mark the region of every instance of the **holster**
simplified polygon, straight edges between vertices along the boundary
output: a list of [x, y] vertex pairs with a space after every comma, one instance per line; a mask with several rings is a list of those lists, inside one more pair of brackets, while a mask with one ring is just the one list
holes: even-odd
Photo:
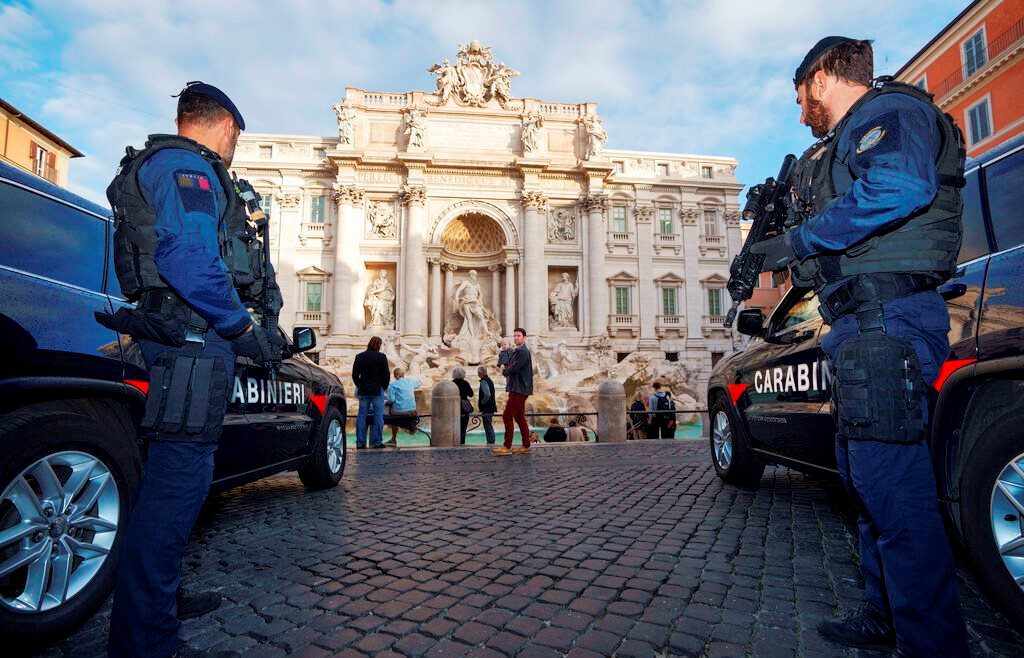
[[227, 387], [227, 375], [225, 367], [220, 358], [209, 356], [190, 351], [168, 351], [159, 356], [150, 370], [150, 384], [144, 415], [141, 426], [164, 435], [180, 435], [184, 440], [205, 433], [210, 440], [217, 440], [222, 419], [222, 403]]
[[863, 334], [847, 340], [841, 344], [835, 359], [833, 397], [836, 408], [837, 433], [851, 440], [868, 440], [888, 443], [907, 444], [919, 442], [925, 438], [925, 414], [927, 389], [916, 352], [909, 340], [877, 332]]

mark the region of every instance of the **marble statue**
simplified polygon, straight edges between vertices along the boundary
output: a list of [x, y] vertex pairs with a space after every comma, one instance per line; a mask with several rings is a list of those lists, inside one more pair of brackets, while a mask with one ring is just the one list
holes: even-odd
[[571, 243], [575, 241], [575, 232], [576, 214], [574, 208], [559, 208], [554, 211], [550, 218], [548, 230], [548, 238], [549, 242]]
[[463, 319], [463, 323], [459, 333], [459, 337], [483, 338], [487, 332], [485, 311], [482, 301], [482, 291], [477, 279], [477, 274], [475, 270], [470, 270], [468, 278], [459, 284], [454, 291], [453, 298], [459, 313]]
[[436, 75], [436, 84], [439, 97], [440, 95], [439, 105], [445, 105], [453, 93], [459, 81], [457, 69], [450, 63], [448, 59], [444, 59], [442, 63], [434, 65], [427, 71]]
[[568, 273], [561, 273], [562, 280], [554, 286], [549, 296], [549, 303], [551, 307], [551, 329], [562, 328], [576, 329], [573, 303], [579, 291], [578, 282], [570, 283]]
[[374, 202], [370, 204], [367, 216], [370, 224], [370, 235], [385, 238], [396, 238], [396, 233], [397, 223], [394, 209], [390, 204], [383, 202]]
[[424, 141], [426, 126], [425, 112], [419, 108], [414, 106], [408, 110], [405, 116], [405, 129], [404, 134], [408, 136], [408, 148], [420, 149], [424, 148]]
[[511, 88], [511, 78], [520, 76], [520, 73], [513, 69], [506, 67], [503, 63], [499, 63], [498, 67], [494, 68], [491, 73], [489, 79], [488, 90], [492, 98], [496, 99], [503, 106], [512, 99]]
[[522, 140], [525, 153], [530, 153], [539, 149], [539, 141], [538, 141], [540, 130], [543, 124], [543, 118], [541, 114], [537, 112], [531, 112], [523, 117], [522, 126]]
[[337, 116], [339, 139], [339, 145], [354, 145], [355, 120], [357, 115], [356, 111], [352, 108], [346, 107], [339, 103], [335, 103], [332, 107]]
[[371, 318], [366, 328], [374, 327], [393, 328], [394, 324], [394, 304], [396, 297], [395, 292], [388, 280], [386, 271], [381, 270], [378, 275], [367, 288], [364, 298], [364, 306], [369, 310]]
[[581, 120], [584, 127], [587, 133], [588, 139], [587, 148], [585, 158], [588, 159], [599, 156], [608, 137], [606, 130], [603, 127], [599, 116], [595, 114], [588, 115]]

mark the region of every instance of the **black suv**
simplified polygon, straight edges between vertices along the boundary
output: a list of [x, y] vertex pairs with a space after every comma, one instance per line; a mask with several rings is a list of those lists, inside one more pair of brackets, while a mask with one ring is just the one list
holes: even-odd
[[[112, 587], [119, 542], [140, 477], [142, 443], [138, 427], [147, 391], [147, 375], [137, 344], [95, 322], [94, 311], [112, 312], [126, 305], [112, 270], [112, 221], [110, 211], [13, 167], [0, 162], [0, 335], [4, 354], [0, 360], [0, 586], [0, 636], [30, 645], [59, 640], [96, 611]], [[312, 489], [336, 485], [345, 467], [345, 397], [340, 380], [298, 353], [313, 346], [316, 338], [311, 329], [296, 329], [287, 349], [289, 354], [276, 378], [244, 356], [237, 361], [233, 389], [215, 462], [214, 487], [221, 489], [296, 468], [303, 483]]]
[[[1018, 627], [1024, 629], [1024, 340], [1024, 140], [1023, 135], [967, 163], [967, 185], [964, 189], [964, 237], [955, 277], [940, 287], [951, 315], [950, 352], [934, 384], [930, 444], [938, 483], [940, 503], [953, 529], [968, 551], [984, 587]], [[713, 465], [721, 478], [733, 484], [756, 485], [768, 463], [804, 471], [835, 474], [834, 427], [829, 394], [831, 375], [819, 341], [829, 329], [821, 320], [814, 294], [795, 288], [784, 297], [766, 320], [760, 310], [741, 311], [736, 329], [754, 338], [745, 348], [722, 360], [711, 374], [708, 391]]]

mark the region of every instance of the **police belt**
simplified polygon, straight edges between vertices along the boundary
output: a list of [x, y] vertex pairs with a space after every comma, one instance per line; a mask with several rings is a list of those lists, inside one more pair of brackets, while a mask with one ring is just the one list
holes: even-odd
[[168, 320], [180, 318], [184, 325], [185, 340], [189, 343], [204, 343], [206, 333], [209, 327], [208, 322], [186, 304], [171, 289], [149, 289], [142, 294], [137, 304], [137, 308], [144, 311], [162, 316]]
[[841, 284], [824, 298], [819, 298], [819, 312], [826, 324], [831, 325], [842, 316], [870, 308], [880, 308], [881, 304], [919, 292], [935, 288], [937, 280], [932, 276], [917, 274], [875, 273], [854, 276]]

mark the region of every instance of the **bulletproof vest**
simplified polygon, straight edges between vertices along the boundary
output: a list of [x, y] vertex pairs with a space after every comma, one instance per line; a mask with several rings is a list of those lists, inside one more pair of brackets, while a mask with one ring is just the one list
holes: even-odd
[[794, 268], [794, 280], [819, 290], [829, 283], [857, 275], [879, 273], [903, 273], [923, 275], [936, 286], [953, 275], [962, 235], [961, 222], [965, 154], [962, 135], [949, 114], [943, 112], [931, 102], [931, 95], [916, 87], [898, 82], [884, 81], [864, 94], [830, 133], [803, 154], [794, 173], [794, 211], [802, 215], [801, 220], [820, 214], [844, 195], [856, 179], [849, 162], [851, 154], [849, 145], [840, 145], [851, 118], [860, 108], [881, 95], [893, 93], [906, 94], [924, 103], [933, 111], [941, 142], [936, 161], [939, 189], [931, 203], [905, 219], [841, 254], [821, 254], [806, 259]]
[[142, 151], [128, 147], [114, 179], [107, 189], [107, 196], [113, 210], [115, 224], [114, 245], [114, 267], [122, 292], [129, 301], [137, 301], [145, 291], [168, 288], [157, 272], [154, 256], [157, 244], [156, 225], [156, 212], [143, 193], [137, 176], [143, 164], [156, 153], [165, 149], [180, 149], [196, 153], [210, 164], [224, 192], [227, 203], [220, 216], [218, 226], [219, 251], [242, 301], [256, 301], [266, 286], [274, 284], [266, 280], [261, 253], [261, 244], [249, 223], [235, 183], [218, 155], [195, 141], [175, 135], [151, 135]]

